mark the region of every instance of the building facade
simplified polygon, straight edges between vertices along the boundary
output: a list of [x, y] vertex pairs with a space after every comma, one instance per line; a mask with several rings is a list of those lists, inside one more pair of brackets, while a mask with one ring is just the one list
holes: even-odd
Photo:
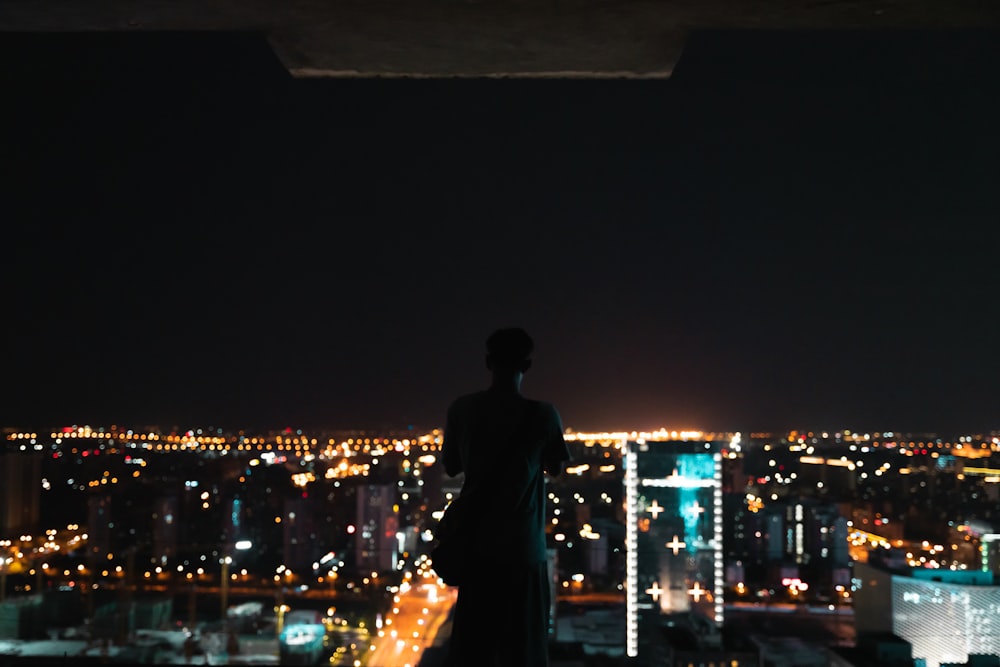
[[39, 530], [42, 484], [42, 454], [36, 450], [18, 451], [12, 446], [0, 445], [0, 537], [15, 538], [21, 534], [33, 534]]
[[680, 614], [701, 619], [708, 626], [720, 628], [724, 620], [724, 594], [722, 470], [722, 449], [730, 443], [716, 440], [670, 440], [656, 441], [637, 440], [623, 442], [625, 477], [626, 534], [627, 559], [626, 570], [626, 656], [643, 659], [661, 649], [648, 643], [646, 638], [660, 638], [663, 617]]
[[167, 559], [172, 559], [177, 555], [178, 545], [179, 504], [176, 496], [161, 496], [156, 499], [154, 505], [154, 511], [152, 515], [152, 557], [165, 563]]
[[966, 663], [971, 655], [1000, 655], [1000, 590], [991, 573], [970, 570], [958, 571], [917, 568], [891, 568], [858, 561], [855, 565], [855, 620], [858, 633], [892, 633], [912, 644], [913, 657], [929, 667], [936, 667], [949, 663]]
[[361, 571], [369, 571], [381, 572], [394, 569], [401, 552], [397, 497], [397, 489], [394, 485], [369, 485], [359, 488], [357, 495], [357, 525], [355, 539], [355, 549], [356, 567]]

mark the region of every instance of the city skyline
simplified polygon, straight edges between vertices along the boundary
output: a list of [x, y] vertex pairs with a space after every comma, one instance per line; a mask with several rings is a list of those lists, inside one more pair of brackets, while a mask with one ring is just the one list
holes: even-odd
[[[702, 656], [756, 665], [764, 654], [783, 652], [781, 634], [794, 636], [797, 643], [866, 653], [867, 633], [891, 630], [907, 655], [933, 663], [994, 647], [987, 632], [963, 631], [962, 620], [995, 608], [997, 457], [1000, 438], [909, 441], [902, 434], [792, 433], [778, 435], [659, 431], [651, 433], [569, 433], [573, 464], [549, 482], [546, 523], [558, 601], [556, 647], [580, 641], [654, 664], [665, 640]], [[238, 631], [240, 649], [272, 654], [286, 649], [282, 627], [325, 618], [326, 628], [372, 654], [367, 664], [388, 667], [436, 646], [449, 599], [426, 554], [440, 510], [462, 485], [441, 471], [439, 432], [405, 438], [387, 434], [317, 437], [295, 433], [267, 436], [170, 435], [82, 429], [71, 432], [5, 434], [4, 463], [14, 479], [35, 481], [4, 486], [7, 503], [22, 510], [1, 518], [6, 524], [0, 552], [12, 567], [0, 570], [15, 608], [54, 604], [56, 592], [95, 591], [65, 610], [63, 625], [93, 615], [92, 632], [114, 637], [116, 648], [131, 642], [113, 618], [128, 590], [136, 602], [135, 638], [152, 630], [183, 640], [185, 630], [163, 631], [168, 616], [181, 628], [201, 628], [197, 642], [207, 653], [224, 615]], [[603, 624], [603, 639], [567, 631], [581, 605], [619, 605], [616, 622]], [[4, 628], [13, 649], [54, 650], [19, 611]], [[948, 631], [948, 644], [925, 640], [938, 602], [951, 598], [958, 635]], [[918, 616], [886, 614], [891, 594], [892, 604], [932, 604]], [[67, 629], [61, 651], [98, 651]], [[668, 639], [649, 629], [666, 618], [681, 622]], [[871, 563], [893, 587], [874, 584], [858, 563]], [[245, 621], [239, 614], [247, 597], [265, 600]], [[927, 581], [920, 591], [907, 583], [896, 596], [898, 575]], [[385, 613], [379, 633], [367, 632], [378, 607]], [[734, 639], [734, 634], [771, 638], [762, 644]], [[958, 586], [942, 594], [934, 577]], [[427, 602], [445, 603], [431, 614]]]
[[[455, 396], [485, 387], [484, 340], [498, 326], [523, 325], [536, 339], [535, 365], [525, 378], [524, 394], [555, 403], [567, 427], [583, 431], [661, 428], [778, 432], [796, 428], [924, 431], [948, 434], [999, 429], [994, 257], [997, 167], [996, 98], [976, 84], [974, 69], [943, 82], [928, 72], [885, 86], [868, 79], [803, 84], [759, 74], [740, 84], [719, 79], [655, 81], [376, 80], [290, 81], [247, 59], [245, 72], [212, 73], [186, 53], [179, 42], [132, 53], [51, 48], [12, 55], [6, 81], [13, 94], [5, 138], [10, 173], [3, 186], [4, 216], [0, 423], [19, 428], [118, 423], [239, 428], [435, 428]], [[857, 54], [840, 54], [846, 72], [871, 66]]]

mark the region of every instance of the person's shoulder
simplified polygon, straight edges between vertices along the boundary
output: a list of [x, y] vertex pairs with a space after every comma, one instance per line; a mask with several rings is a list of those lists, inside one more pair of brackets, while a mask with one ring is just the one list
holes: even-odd
[[550, 412], [556, 411], [555, 406], [551, 403], [547, 401], [536, 399], [527, 399], [529, 403], [539, 411]]
[[449, 407], [449, 412], [457, 412], [467, 410], [472, 406], [478, 404], [482, 399], [484, 392], [482, 391], [477, 391], [460, 396], [452, 401]]
[[551, 402], [534, 399], [529, 399], [529, 401], [533, 406], [537, 413], [547, 419], [559, 421], [561, 418], [558, 410]]

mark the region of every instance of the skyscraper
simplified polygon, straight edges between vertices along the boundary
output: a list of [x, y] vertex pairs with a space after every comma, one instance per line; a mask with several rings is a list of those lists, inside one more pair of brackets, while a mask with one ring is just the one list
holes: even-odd
[[326, 551], [322, 542], [318, 541], [317, 512], [316, 503], [309, 497], [298, 496], [284, 499], [284, 518], [282, 522], [283, 536], [283, 563], [292, 569], [301, 569], [320, 559]]
[[107, 493], [92, 493], [87, 496], [87, 509], [88, 513], [87, 528], [88, 535], [87, 546], [88, 559], [92, 563], [100, 562], [109, 553], [113, 551], [113, 531], [114, 523], [112, 517], [112, 496]]
[[699, 621], [708, 633], [722, 625], [724, 610], [724, 582], [722, 536], [723, 517], [721, 452], [727, 442], [712, 440], [677, 440], [649, 441], [639, 440], [624, 442], [627, 565], [626, 570], [626, 605], [627, 609], [626, 652], [628, 656], [644, 658], [639, 637], [659, 637], [663, 614], [684, 614]]
[[178, 502], [175, 495], [159, 496], [155, 501], [152, 519], [152, 557], [165, 561], [173, 558], [177, 555], [178, 539]]
[[42, 475], [41, 471], [42, 453], [35, 451], [17, 451], [10, 445], [0, 445], [0, 536], [7, 537], [34, 533], [39, 530], [40, 512], [40, 501], [42, 489]]
[[358, 489], [357, 498], [357, 527], [355, 547], [356, 565], [359, 570], [386, 571], [394, 568], [400, 552], [399, 540], [397, 534], [399, 532], [398, 507], [396, 503], [396, 487], [392, 485], [367, 485]]

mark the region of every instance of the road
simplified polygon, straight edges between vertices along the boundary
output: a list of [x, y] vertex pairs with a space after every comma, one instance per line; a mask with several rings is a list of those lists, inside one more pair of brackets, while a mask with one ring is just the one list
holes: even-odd
[[457, 589], [426, 583], [403, 588], [396, 596], [393, 608], [373, 638], [367, 664], [382, 667], [414, 667], [419, 663], [423, 650], [433, 644], [437, 633], [446, 620], [457, 594]]

